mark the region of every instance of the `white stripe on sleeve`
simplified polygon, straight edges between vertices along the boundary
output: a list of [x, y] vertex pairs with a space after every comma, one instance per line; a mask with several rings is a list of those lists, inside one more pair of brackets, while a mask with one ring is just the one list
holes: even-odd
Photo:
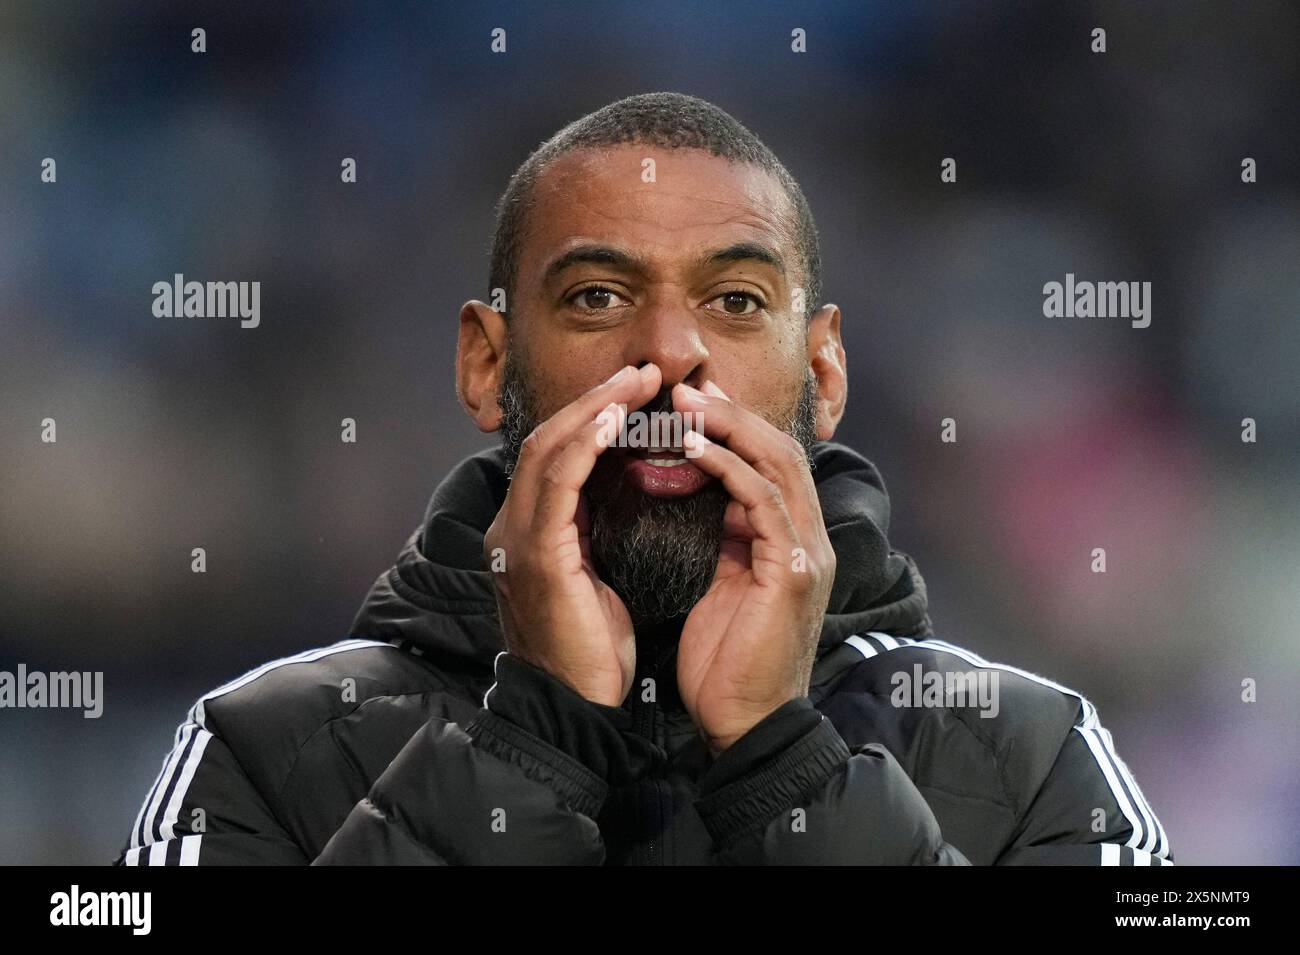
[[183, 836], [181, 841], [180, 866], [198, 866], [202, 834]]
[[[179, 726], [175, 735], [173, 748], [164, 761], [163, 768], [135, 820], [129, 845], [132, 849], [148, 845], [164, 799], [173, 780], [180, 773], [163, 818], [162, 839], [171, 837], [186, 792], [212, 734], [206, 725], [205, 703], [241, 688], [273, 670], [296, 663], [312, 662], [335, 654], [368, 647], [397, 647], [389, 642], [361, 639], [348, 639], [329, 646], [268, 662], [221, 686], [200, 698], [190, 710], [188, 720]], [[180, 762], [188, 743], [196, 731], [200, 734], [181, 767]], [[153, 843], [150, 854], [152, 860], [153, 847], [163, 843]]]
[[212, 734], [204, 729], [198, 729], [193, 744], [164, 815], [161, 830], [161, 836], [164, 840], [174, 838], [175, 828], [184, 799], [208, 743], [212, 738]]
[[844, 642], [855, 648], [862, 654], [864, 658], [870, 658], [877, 655], [877, 650], [865, 639], [861, 636], [854, 635], [847, 638]]
[[[970, 651], [934, 638], [915, 641], [873, 631], [868, 634], [888, 649], [904, 649], [909, 646], [928, 647], [953, 654], [975, 666], [1011, 672], [1080, 700], [1082, 717], [1073, 729], [1079, 732], [1099, 766], [1117, 804], [1133, 832], [1126, 843], [1129, 848], [1144, 851], [1162, 860], [1170, 854], [1167, 835], [1132, 774], [1117, 753], [1110, 733], [1098, 720], [1095, 708], [1082, 694], [1055, 682], [1011, 665], [990, 662]], [[850, 636], [845, 642], [857, 649], [866, 658], [875, 657], [879, 652], [862, 636]]]

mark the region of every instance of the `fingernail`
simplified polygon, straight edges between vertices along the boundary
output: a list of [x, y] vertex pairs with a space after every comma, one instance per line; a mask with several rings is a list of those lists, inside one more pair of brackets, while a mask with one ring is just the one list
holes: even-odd
[[684, 382], [680, 382], [679, 385], [689, 396], [696, 397], [705, 397], [704, 393]]
[[648, 363], [637, 369], [643, 383], [647, 383], [652, 379], [653, 373], [651, 369], [655, 367], [652, 363]]
[[729, 399], [725, 392], [711, 380], [706, 380], [702, 386], [702, 390], [707, 393], [727, 400]]
[[634, 369], [630, 366], [625, 366], [607, 380], [606, 384], [611, 384], [624, 378]]
[[609, 447], [622, 429], [626, 406], [618, 403], [610, 403], [597, 415], [596, 420], [600, 425], [596, 435], [596, 442], [599, 447]]
[[686, 448], [697, 449], [701, 449], [710, 443], [709, 439], [700, 432], [692, 431], [686, 431], [683, 435], [683, 444]]

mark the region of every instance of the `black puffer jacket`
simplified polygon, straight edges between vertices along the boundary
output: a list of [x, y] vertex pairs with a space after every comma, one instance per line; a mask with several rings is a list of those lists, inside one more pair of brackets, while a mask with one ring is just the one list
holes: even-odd
[[633, 690], [619, 709], [591, 704], [542, 671], [504, 653], [481, 541], [507, 490], [500, 451], [483, 452], [460, 464], [436, 491], [422, 524], [367, 597], [347, 641], [269, 663], [204, 696], [191, 710], [131, 830], [119, 864], [671, 864], [752, 863], [911, 864], [1169, 864], [1168, 839], [1089, 703], [1071, 690], [932, 638], [923, 581], [910, 559], [888, 547], [889, 502], [876, 468], [847, 448], [823, 442], [814, 450], [815, 479], [838, 567], [808, 698], [792, 700], [713, 762], [676, 694], [674, 644], [641, 647]]

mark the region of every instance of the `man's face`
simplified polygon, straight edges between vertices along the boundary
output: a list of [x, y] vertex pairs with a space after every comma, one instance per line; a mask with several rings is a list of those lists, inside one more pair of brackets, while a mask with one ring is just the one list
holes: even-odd
[[[663, 375], [663, 391], [641, 411], [672, 411], [669, 389], [679, 381], [698, 387], [711, 380], [732, 399], [808, 445], [813, 439], [816, 387], [809, 370], [805, 316], [794, 292], [803, 280], [802, 263], [792, 231], [792, 203], [778, 182], [766, 172], [694, 150], [664, 150], [634, 145], [573, 152], [554, 161], [540, 177], [520, 256], [500, 398], [504, 451], [512, 468], [523, 439], [538, 424], [625, 365], [657, 364]], [[603, 455], [585, 489], [594, 563], [602, 578], [620, 594], [639, 625], [683, 617], [706, 592], [715, 568], [727, 494], [688, 460], [665, 469], [663, 461], [683, 458], [680, 449], [610, 449]], [[645, 159], [654, 159], [654, 182], [643, 179]]]

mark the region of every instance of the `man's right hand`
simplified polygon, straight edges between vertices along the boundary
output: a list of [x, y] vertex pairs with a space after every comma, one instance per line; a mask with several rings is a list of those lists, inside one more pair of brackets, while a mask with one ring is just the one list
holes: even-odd
[[588, 700], [608, 706], [619, 706], [630, 690], [635, 671], [635, 640], [631, 619], [620, 598], [598, 576], [591, 561], [588, 520], [582, 490], [611, 434], [620, 432], [628, 409], [636, 410], [657, 394], [663, 378], [656, 364], [648, 364], [638, 369], [629, 366], [545, 420], [524, 440], [504, 504], [485, 535], [484, 550], [488, 566], [503, 568], [493, 574], [500, 619], [507, 651], [548, 672]]

